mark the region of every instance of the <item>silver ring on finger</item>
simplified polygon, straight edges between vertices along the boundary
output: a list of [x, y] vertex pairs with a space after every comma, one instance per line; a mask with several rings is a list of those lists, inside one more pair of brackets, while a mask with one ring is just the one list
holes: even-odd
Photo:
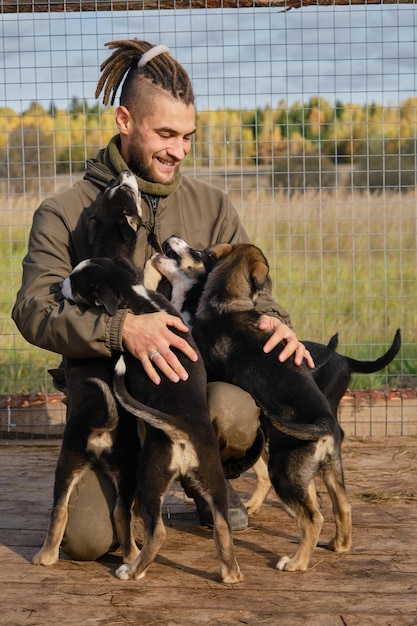
[[150, 361], [154, 361], [152, 360], [160, 353], [156, 350], [152, 352], [149, 356]]

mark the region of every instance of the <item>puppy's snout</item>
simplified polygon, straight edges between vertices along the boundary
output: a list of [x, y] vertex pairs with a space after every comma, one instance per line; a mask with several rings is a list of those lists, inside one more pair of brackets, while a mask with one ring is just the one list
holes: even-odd
[[180, 258], [183, 253], [190, 249], [189, 248], [188, 244], [183, 240], [175, 235], [173, 235], [164, 242], [163, 246], [163, 250], [166, 256], [170, 258], [176, 259]]

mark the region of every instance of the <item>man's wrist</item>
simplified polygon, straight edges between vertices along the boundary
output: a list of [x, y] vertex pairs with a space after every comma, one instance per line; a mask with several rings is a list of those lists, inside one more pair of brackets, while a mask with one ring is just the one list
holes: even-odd
[[133, 313], [128, 309], [119, 309], [114, 316], [109, 316], [108, 325], [108, 335], [106, 341], [111, 352], [123, 352], [124, 350], [122, 332], [123, 334], [123, 326], [127, 316], [129, 313]]

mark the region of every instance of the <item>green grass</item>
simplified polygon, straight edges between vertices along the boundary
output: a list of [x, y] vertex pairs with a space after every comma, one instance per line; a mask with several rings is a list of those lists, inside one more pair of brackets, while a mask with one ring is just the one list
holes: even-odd
[[26, 250], [27, 244], [26, 231], [22, 226], [11, 228], [0, 226], [0, 335], [1, 339], [0, 350], [0, 393], [5, 394], [54, 391], [47, 369], [57, 366], [60, 360], [59, 356], [28, 344], [19, 333], [11, 317], [11, 311], [17, 290], [21, 280], [21, 262]]
[[[338, 191], [328, 194], [311, 191], [289, 198], [284, 192], [273, 195], [269, 192], [252, 190], [232, 191], [230, 195], [242, 218], [253, 242], [263, 249], [270, 263], [275, 297], [291, 314], [293, 324], [299, 338], [326, 343], [335, 332], [339, 332], [339, 352], [361, 359], [375, 359], [390, 346], [396, 328], [401, 327], [403, 343], [401, 352], [387, 370], [374, 375], [353, 377], [350, 388], [371, 388], [413, 386], [417, 385], [417, 295], [416, 198], [394, 194], [382, 196], [369, 196]], [[9, 315], [21, 277], [21, 261], [26, 251], [29, 216], [26, 210], [14, 222], [17, 226], [0, 225], [0, 394], [53, 391], [47, 370], [58, 365], [61, 357], [30, 345], [21, 337]]]
[[351, 388], [369, 388], [417, 386], [417, 272], [416, 227], [417, 209], [415, 194], [399, 196], [398, 194], [370, 195], [341, 190], [331, 193], [312, 190], [289, 199], [285, 193], [267, 194], [254, 191], [244, 194], [232, 191], [231, 197], [245, 221], [245, 225], [253, 242], [260, 246], [269, 260], [275, 298], [290, 312], [293, 325], [300, 338], [326, 343], [335, 332], [339, 332], [339, 352], [360, 359], [374, 359], [383, 354], [390, 344], [397, 328], [402, 329], [402, 349], [390, 367], [380, 373], [366, 376], [353, 376]]

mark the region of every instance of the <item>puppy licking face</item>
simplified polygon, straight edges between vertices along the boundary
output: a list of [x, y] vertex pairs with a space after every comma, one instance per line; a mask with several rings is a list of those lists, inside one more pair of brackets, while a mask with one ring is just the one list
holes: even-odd
[[87, 236], [88, 242], [94, 252], [94, 256], [107, 257], [124, 256], [128, 258], [133, 258], [138, 231], [142, 223], [142, 212], [140, 203], [141, 197], [135, 176], [130, 172], [126, 170], [121, 172], [117, 179], [98, 196], [92, 207], [93, 213], [89, 218], [87, 224]]
[[180, 313], [187, 324], [192, 327], [193, 316], [208, 275], [220, 257], [231, 249], [230, 244], [219, 244], [203, 249], [193, 249], [188, 243], [176, 236], [171, 236], [163, 245], [164, 253], [155, 255], [152, 259], [152, 266], [169, 281], [172, 287], [171, 302]]
[[124, 215], [130, 227], [137, 232], [141, 222], [142, 212], [140, 204], [141, 195], [139, 191], [137, 181], [134, 175], [129, 170], [123, 170], [113, 184], [106, 189], [103, 196], [103, 203], [102, 210], [109, 214], [114, 213], [117, 218], [120, 214]]

